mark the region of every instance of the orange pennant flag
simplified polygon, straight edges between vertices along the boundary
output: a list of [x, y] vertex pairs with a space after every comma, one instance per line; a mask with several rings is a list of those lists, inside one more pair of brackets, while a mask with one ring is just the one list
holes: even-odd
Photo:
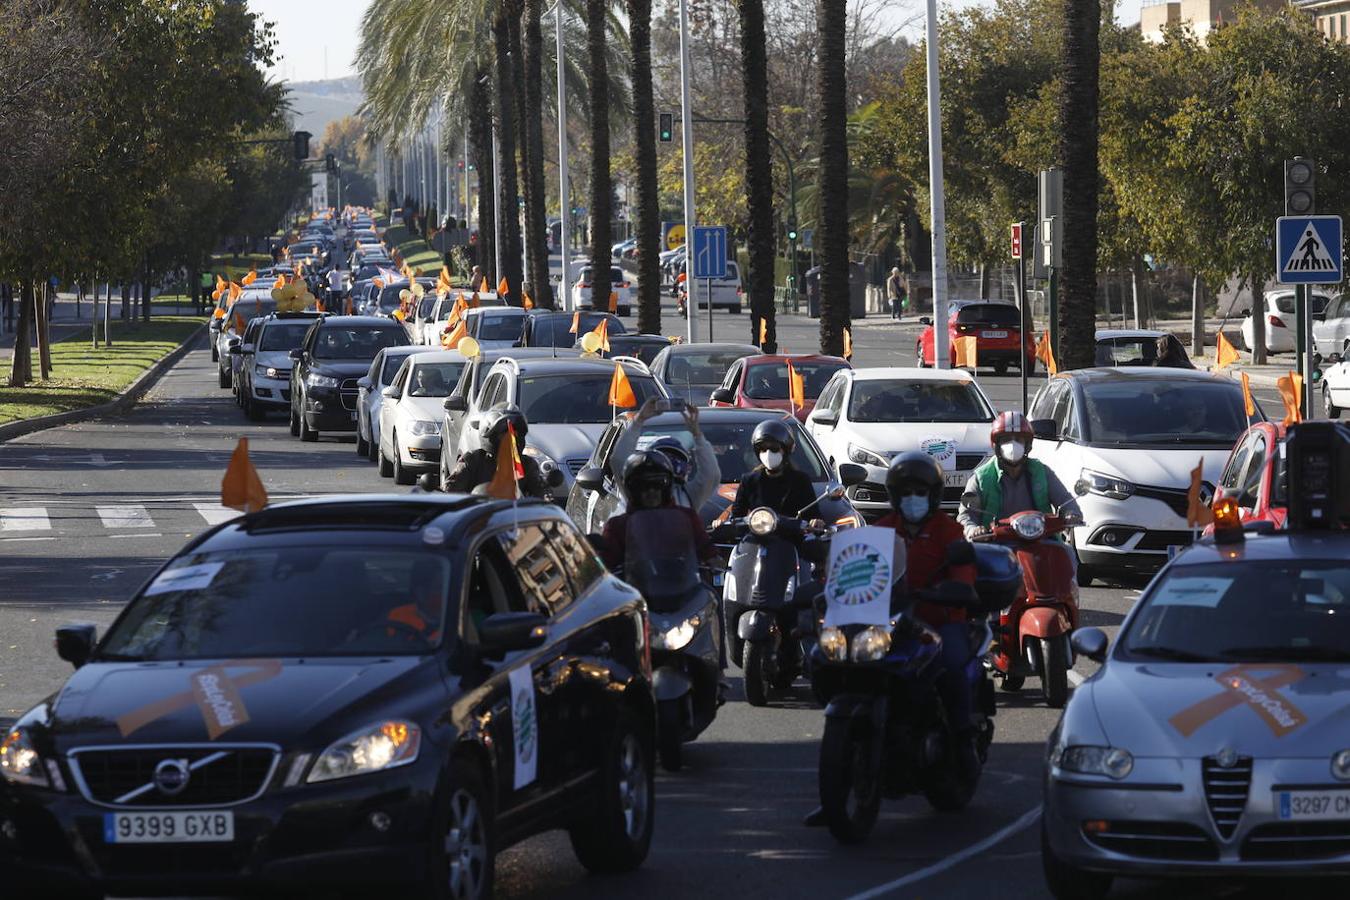
[[497, 293], [504, 296], [509, 293], [509, 287], [508, 282], [505, 276], [503, 276], [498, 283]]
[[463, 338], [467, 336], [467, 330], [466, 325], [462, 320], [452, 327], [443, 331], [441, 338], [441, 344], [444, 349], [455, 349]]
[[478, 290], [482, 292], [486, 292], [490, 291], [490, 284], [486, 275], [484, 275], [479, 286], [478, 285]]
[[217, 294], [222, 293], [226, 290], [228, 283], [226, 280], [219, 275], [216, 275], [216, 283], [215, 290]]
[[351, 297], [347, 297], [345, 303], [345, 309], [344, 311], [346, 315], [353, 315], [353, 301]]
[[787, 364], [789, 379], [789, 399], [793, 407], [797, 409], [803, 409], [805, 404], [804, 377], [796, 371], [790, 360]]
[[221, 505], [248, 513], [263, 509], [268, 503], [268, 495], [249, 457], [248, 446], [248, 439], [241, 437], [233, 453], [221, 483]]
[[968, 367], [972, 369], [977, 368], [977, 339], [974, 335], [955, 338], [953, 344], [956, 367]]
[[529, 310], [534, 309], [535, 304], [530, 296], [526, 293], [522, 293], [522, 305], [524, 309]]
[[508, 433], [502, 437], [497, 448], [495, 474], [485, 490], [488, 496], [502, 500], [513, 500], [517, 498], [516, 443], [513, 430], [508, 426]]
[[1048, 375], [1053, 376], [1058, 374], [1058, 367], [1055, 360], [1048, 331], [1043, 333], [1042, 339], [1036, 343], [1035, 350], [1035, 355], [1037, 359], [1043, 362], [1046, 368]]
[[573, 334], [577, 334], [579, 329], [580, 321], [580, 312], [575, 310], [569, 333]]
[[1254, 399], [1251, 392], [1249, 375], [1245, 372], [1241, 372], [1240, 377], [1244, 399], [1245, 413], [1249, 419], [1256, 414], [1256, 409]]
[[279, 290], [284, 288], [286, 283], [283, 275], [278, 275], [276, 280], [273, 284], [273, 290]]
[[762, 349], [767, 340], [767, 319], [761, 318], [759, 322], [758, 343]]
[[601, 319], [599, 323], [592, 332], [600, 339], [600, 348], [606, 353], [610, 352], [611, 348], [608, 336], [608, 319]]
[[460, 293], [452, 307], [448, 320], [449, 325], [452, 327], [460, 323], [464, 312], [468, 309], [468, 305], [463, 294]]
[[316, 299], [315, 303], [316, 311], [322, 313], [326, 311], [325, 305], [322, 300]]
[[236, 310], [234, 318], [234, 329], [235, 333], [242, 336], [246, 326], [245, 320], [243, 319], [242, 314], [237, 311]]
[[443, 282], [449, 285], [452, 280], [452, 276], [447, 266], [443, 265], [439, 273], [438, 280]]
[[256, 269], [251, 269], [241, 280], [242, 285], [247, 286], [251, 285], [257, 280], [258, 276]]
[[612, 313], [617, 314], [618, 306], [618, 293], [611, 291], [609, 299], [609, 312]]
[[1302, 395], [1303, 380], [1301, 375], [1296, 372], [1292, 371], [1288, 374], [1277, 379], [1277, 386], [1283, 402], [1286, 414], [1282, 424], [1286, 426], [1302, 421], [1301, 406], [1300, 399]]
[[223, 308], [216, 308], [213, 313], [213, 318], [217, 319], [221, 319], [225, 317], [226, 313]]
[[851, 333], [851, 327], [846, 327], [843, 332], [843, 357], [847, 360], [851, 360], [853, 355], [853, 347]]
[[1187, 495], [1187, 521], [1189, 526], [1193, 528], [1202, 528], [1214, 521], [1211, 508], [1202, 501], [1200, 494], [1204, 463], [1203, 457], [1197, 465], [1190, 473], [1190, 483]]
[[242, 287], [234, 282], [229, 282], [229, 301], [232, 306], [236, 301], [242, 293]]
[[1239, 360], [1239, 353], [1220, 331], [1216, 339], [1216, 360], [1213, 371], [1220, 371]]
[[616, 362], [609, 391], [609, 401], [611, 406], [626, 409], [638, 407], [637, 401], [629, 380], [624, 371], [621, 363]]
[[382, 289], [386, 286], [382, 278], [376, 277], [372, 278], [372, 282], [376, 288]]

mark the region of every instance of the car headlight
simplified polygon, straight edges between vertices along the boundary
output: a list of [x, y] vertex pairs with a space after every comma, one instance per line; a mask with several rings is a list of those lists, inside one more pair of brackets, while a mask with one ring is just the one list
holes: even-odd
[[1064, 770], [1083, 774], [1102, 775], [1117, 779], [1122, 779], [1129, 775], [1133, 767], [1133, 759], [1129, 751], [1119, 748], [1083, 745], [1072, 745], [1057, 751], [1052, 763]]
[[777, 514], [771, 509], [767, 507], [761, 507], [751, 511], [747, 519], [747, 524], [751, 533], [760, 536], [768, 535], [776, 529], [777, 521]]
[[312, 387], [338, 387], [340, 382], [337, 378], [319, 374], [311, 373], [306, 376], [306, 383]]
[[40, 757], [26, 731], [21, 728], [14, 728], [8, 732], [0, 746], [0, 774], [4, 779], [12, 782], [42, 787], [49, 787], [48, 778], [42, 766]]
[[559, 468], [558, 464], [551, 456], [535, 447], [531, 446], [526, 446], [522, 451], [524, 455], [533, 458], [539, 466], [541, 473], [546, 475], [553, 470]]
[[255, 368], [255, 377], [271, 379], [278, 379], [281, 375], [277, 368], [269, 366], [256, 365]]
[[852, 463], [871, 465], [883, 468], [889, 466], [889, 460], [881, 453], [850, 443], [848, 447], [848, 458]]
[[851, 651], [851, 659], [855, 662], [874, 662], [884, 658], [890, 648], [891, 636], [888, 630], [879, 626], [868, 626], [854, 636]]
[[1083, 469], [1079, 480], [1075, 486], [1075, 492], [1081, 495], [1091, 493], [1118, 500], [1128, 499], [1135, 491], [1135, 485], [1128, 481], [1114, 476], [1107, 475], [1087, 469]]
[[1046, 524], [1044, 513], [1028, 511], [1015, 515], [1011, 520], [1011, 525], [1019, 537], [1028, 540], [1038, 540], [1044, 536]]
[[411, 428], [412, 434], [416, 436], [435, 435], [439, 435], [441, 431], [441, 423], [433, 420], [415, 420]]
[[311, 784], [384, 770], [412, 763], [416, 760], [420, 745], [420, 728], [407, 721], [393, 720], [380, 723], [349, 735], [330, 745], [317, 759], [306, 780]]
[[1338, 752], [1331, 758], [1331, 769], [1333, 776], [1339, 780], [1350, 780], [1350, 749], [1346, 749]]
[[818, 644], [825, 658], [832, 661], [844, 661], [847, 656], [847, 640], [842, 630], [836, 627], [824, 627], [819, 633]]

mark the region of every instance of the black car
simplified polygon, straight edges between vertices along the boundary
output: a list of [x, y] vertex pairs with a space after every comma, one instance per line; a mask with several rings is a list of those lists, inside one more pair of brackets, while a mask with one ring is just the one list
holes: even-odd
[[289, 352], [295, 363], [290, 374], [290, 432], [305, 441], [316, 441], [321, 431], [354, 432], [356, 428], [358, 379], [366, 373], [376, 353], [384, 347], [410, 344], [407, 332], [399, 322], [387, 318], [370, 316], [328, 316], [310, 328], [300, 348]]
[[[672, 346], [670, 339], [660, 335], [633, 333], [615, 334], [610, 337], [610, 351], [601, 353], [602, 357], [611, 358], [617, 356], [627, 356], [639, 359], [650, 367], [661, 352], [666, 348]], [[581, 343], [578, 339], [572, 348], [581, 350]]]
[[[608, 322], [608, 334], [612, 336], [626, 332], [621, 320], [614, 314], [582, 311], [572, 313], [549, 311], [538, 311], [527, 317], [519, 345], [526, 347], [548, 347], [571, 348], [586, 332], [593, 331], [603, 319]], [[572, 328], [575, 320], [576, 328]]]
[[334, 497], [274, 506], [225, 523], [193, 540], [150, 579], [98, 642], [91, 624], [58, 630], [58, 653], [78, 668], [63, 688], [20, 717], [0, 746], [0, 864], [7, 896], [18, 898], [282, 891], [296, 897], [319, 884], [392, 896], [476, 898], [491, 896], [495, 853], [546, 828], [567, 828], [578, 859], [591, 871], [627, 871], [644, 861], [652, 834], [654, 709], [645, 645], [646, 608], [636, 591], [607, 573], [586, 541], [554, 505], [432, 494]]

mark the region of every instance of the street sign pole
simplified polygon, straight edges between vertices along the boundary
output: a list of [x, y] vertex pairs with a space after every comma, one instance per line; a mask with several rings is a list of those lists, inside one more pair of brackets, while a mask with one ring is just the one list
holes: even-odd
[[[570, 209], [567, 136], [567, 108], [564, 37], [563, 24], [563, 2], [555, 4], [555, 17], [558, 107], [558, 144], [560, 203], [560, 219], [561, 281], [559, 287], [560, 297], [554, 296], [554, 307], [560, 309], [572, 308], [570, 270], [570, 230], [571, 218]], [[468, 174], [466, 165], [466, 195]], [[467, 142], [466, 138], [466, 161], [467, 157]]]
[[[690, 79], [691, 75], [687, 0], [679, 0], [680, 48], [680, 76], [683, 164], [683, 194], [685, 231], [687, 340], [692, 344], [697, 340], [696, 325], [697, 316], [696, 285], [694, 273], [693, 232], [696, 222], [695, 189], [693, 177], [693, 141]], [[713, 315], [710, 308], [709, 319]]]
[[1028, 396], [1028, 358], [1026, 350], [1027, 339], [1030, 332], [1026, 291], [1025, 239], [1027, 232], [1025, 221], [1013, 225], [1013, 248], [1018, 267], [1017, 293], [1020, 319], [1020, 371], [1022, 410], [1026, 413]]
[[1311, 215], [1287, 216], [1277, 218], [1275, 239], [1277, 283], [1296, 286], [1296, 331], [1295, 338], [1298, 370], [1302, 373], [1304, 385], [1299, 401], [1305, 417], [1311, 416], [1313, 407], [1312, 359], [1314, 348], [1312, 337], [1313, 312], [1311, 308], [1309, 285], [1337, 285], [1343, 280], [1343, 245], [1342, 222], [1339, 216]]
[[944, 193], [938, 45], [938, 14], [936, 0], [926, 0], [926, 66], [929, 155], [932, 290], [934, 312], [934, 368], [942, 369], [951, 368], [947, 311], [947, 281], [945, 235], [945, 200]]
[[705, 294], [708, 300], [708, 340], [711, 344], [714, 340], [714, 336], [713, 332], [714, 322], [712, 302], [712, 298], [711, 279], [704, 279], [705, 287]]

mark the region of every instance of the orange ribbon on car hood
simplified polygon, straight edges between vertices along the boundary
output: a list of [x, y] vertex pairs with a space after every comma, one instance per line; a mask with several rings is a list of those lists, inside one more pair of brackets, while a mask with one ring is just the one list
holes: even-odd
[[[126, 737], [154, 721], [196, 704], [202, 713], [209, 737], [212, 741], [225, 732], [249, 721], [249, 715], [239, 692], [242, 688], [274, 678], [283, 670], [281, 660], [239, 660], [199, 670], [190, 674], [190, 689], [131, 711], [117, 719], [117, 726], [122, 736]], [[249, 669], [243, 674], [231, 678], [227, 669]]]
[[[1281, 737], [1307, 723], [1307, 716], [1287, 699], [1278, 693], [1278, 689], [1302, 680], [1307, 675], [1299, 666], [1285, 664], [1238, 666], [1216, 675], [1215, 679], [1223, 689], [1222, 693], [1199, 702], [1173, 715], [1168, 721], [1184, 736], [1189, 737], [1201, 727], [1222, 714], [1245, 704], [1258, 714], [1276, 737]], [[1261, 678], [1255, 673], [1274, 673]]]

